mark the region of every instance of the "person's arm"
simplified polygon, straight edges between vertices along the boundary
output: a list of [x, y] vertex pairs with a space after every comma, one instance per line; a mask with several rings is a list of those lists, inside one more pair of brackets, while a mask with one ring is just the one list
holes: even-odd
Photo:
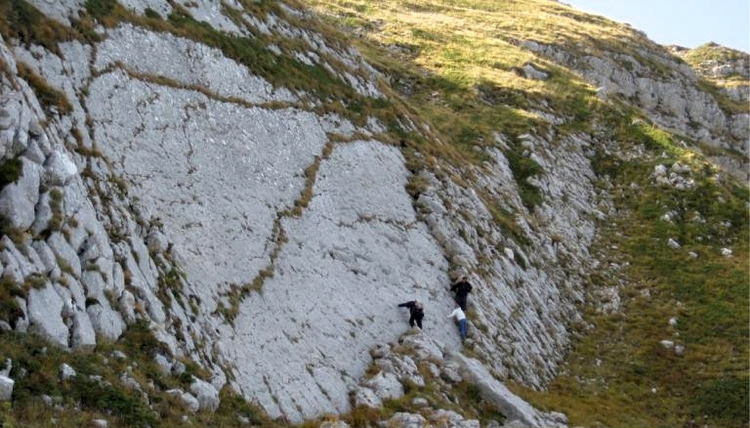
[[409, 302], [402, 303], [397, 306], [401, 307], [410, 307], [414, 305], [414, 301], [407, 301]]

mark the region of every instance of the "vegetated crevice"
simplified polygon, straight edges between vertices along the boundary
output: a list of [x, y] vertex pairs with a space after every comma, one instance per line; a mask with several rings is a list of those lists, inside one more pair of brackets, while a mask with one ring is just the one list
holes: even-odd
[[329, 158], [336, 143], [329, 139], [323, 147], [320, 155], [315, 157], [314, 161], [305, 169], [305, 183], [298, 198], [294, 202], [292, 207], [285, 208], [279, 212], [274, 220], [273, 230], [267, 244], [271, 247], [268, 265], [261, 269], [252, 281], [244, 284], [228, 284], [229, 289], [223, 295], [223, 299], [217, 308], [216, 313], [224, 317], [231, 324], [239, 313], [239, 307], [243, 299], [254, 291], [261, 293], [265, 279], [273, 277], [275, 270], [275, 263], [288, 239], [283, 224], [283, 220], [289, 218], [299, 218], [308, 206], [313, 196], [313, 189], [321, 162]]
[[183, 90], [198, 92], [205, 96], [209, 99], [218, 102], [235, 104], [247, 108], [251, 108], [255, 107], [270, 110], [279, 110], [292, 107], [301, 110], [311, 110], [300, 103], [294, 103], [287, 101], [274, 101], [259, 103], [254, 103], [239, 97], [234, 97], [223, 96], [212, 91], [204, 86], [193, 84], [188, 84], [168, 77], [140, 72], [129, 67], [120, 61], [116, 61], [103, 69], [91, 74], [95, 77], [110, 73], [118, 69], [122, 71], [129, 77], [135, 80], [160, 86]]

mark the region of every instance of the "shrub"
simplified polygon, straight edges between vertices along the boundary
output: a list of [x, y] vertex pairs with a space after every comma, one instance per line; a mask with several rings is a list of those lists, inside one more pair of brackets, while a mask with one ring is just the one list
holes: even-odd
[[86, 0], [84, 6], [87, 12], [96, 18], [102, 18], [107, 16], [112, 13], [116, 4], [116, 0]]
[[112, 414], [121, 418], [131, 427], [155, 427], [159, 426], [157, 415], [149, 409], [147, 405], [135, 391], [130, 391], [93, 380], [87, 376], [80, 375], [73, 378], [68, 393], [73, 395], [84, 406]]
[[695, 404], [700, 413], [716, 419], [739, 422], [746, 424], [750, 418], [749, 383], [748, 377], [743, 379], [733, 376], [726, 376], [704, 383], [699, 389], [695, 397]]
[[508, 162], [519, 189], [519, 193], [524, 204], [529, 209], [533, 209], [534, 206], [541, 204], [542, 200], [542, 195], [539, 189], [528, 183], [527, 178], [543, 173], [541, 166], [532, 159], [521, 154], [514, 150], [509, 150], [505, 152]]
[[157, 340], [149, 326], [148, 320], [139, 319], [128, 328], [121, 339], [125, 344], [128, 349], [138, 350], [144, 354], [153, 357], [162, 347], [159, 341]]
[[16, 181], [21, 177], [22, 173], [22, 162], [20, 158], [13, 158], [7, 160], [0, 165], [0, 189], [4, 188], [7, 185]]

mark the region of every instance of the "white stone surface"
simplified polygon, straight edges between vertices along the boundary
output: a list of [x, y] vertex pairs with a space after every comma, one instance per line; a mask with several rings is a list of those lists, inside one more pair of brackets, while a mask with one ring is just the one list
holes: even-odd
[[[415, 298], [425, 302], [425, 332], [457, 347], [458, 339], [441, 313], [449, 313], [450, 296], [443, 292], [446, 265], [439, 248], [424, 226], [418, 222], [405, 189], [406, 173], [400, 153], [393, 147], [365, 141], [336, 146], [330, 158], [321, 164], [310, 204], [300, 218], [287, 218], [282, 223], [288, 239], [275, 263], [274, 276], [265, 280], [262, 293], [252, 293], [244, 301], [234, 329], [223, 333], [230, 364], [242, 355], [256, 362], [251, 367], [237, 364], [234, 372], [244, 394], [255, 399], [273, 415], [298, 420], [304, 415], [346, 411], [349, 407], [347, 391], [363, 373], [370, 361], [368, 349], [373, 343], [394, 339], [408, 328], [408, 311], [399, 309], [396, 304]], [[268, 316], [257, 316], [260, 310]]]
[[275, 92], [272, 86], [264, 80], [251, 74], [246, 67], [224, 56], [218, 49], [167, 34], [153, 32], [127, 25], [109, 31], [107, 40], [98, 45], [94, 67], [100, 71], [116, 64], [121, 64], [131, 70], [145, 74], [163, 76], [174, 80], [187, 87], [193, 86], [203, 88], [219, 97], [241, 99], [249, 103], [259, 103], [277, 100], [293, 101], [292, 95], [287, 91]]
[[7, 376], [0, 375], [0, 401], [9, 401], [12, 399], [12, 395], [15, 381]]
[[63, 306], [63, 302], [52, 286], [46, 285], [41, 288], [32, 288], [28, 293], [28, 315], [31, 325], [29, 329], [55, 344], [63, 348], [68, 348], [69, 331], [65, 324], [61, 315]]

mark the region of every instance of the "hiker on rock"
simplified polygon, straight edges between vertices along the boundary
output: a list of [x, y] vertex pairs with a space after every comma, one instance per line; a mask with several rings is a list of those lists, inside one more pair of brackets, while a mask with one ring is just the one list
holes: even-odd
[[460, 307], [462, 311], [466, 311], [468, 293], [473, 289], [472, 285], [468, 281], [467, 276], [462, 276], [459, 281], [454, 284], [450, 287], [450, 290], [455, 293], [455, 301]]
[[412, 328], [416, 324], [421, 331], [422, 327], [422, 320], [424, 316], [423, 308], [421, 303], [415, 300], [413, 300], [397, 305], [400, 307], [404, 307], [408, 308], [410, 312], [409, 324]]
[[460, 337], [462, 342], [466, 339], [467, 333], [467, 321], [466, 316], [464, 312], [457, 302], [453, 311], [448, 316], [448, 318], [455, 317], [456, 321], [458, 325]]

